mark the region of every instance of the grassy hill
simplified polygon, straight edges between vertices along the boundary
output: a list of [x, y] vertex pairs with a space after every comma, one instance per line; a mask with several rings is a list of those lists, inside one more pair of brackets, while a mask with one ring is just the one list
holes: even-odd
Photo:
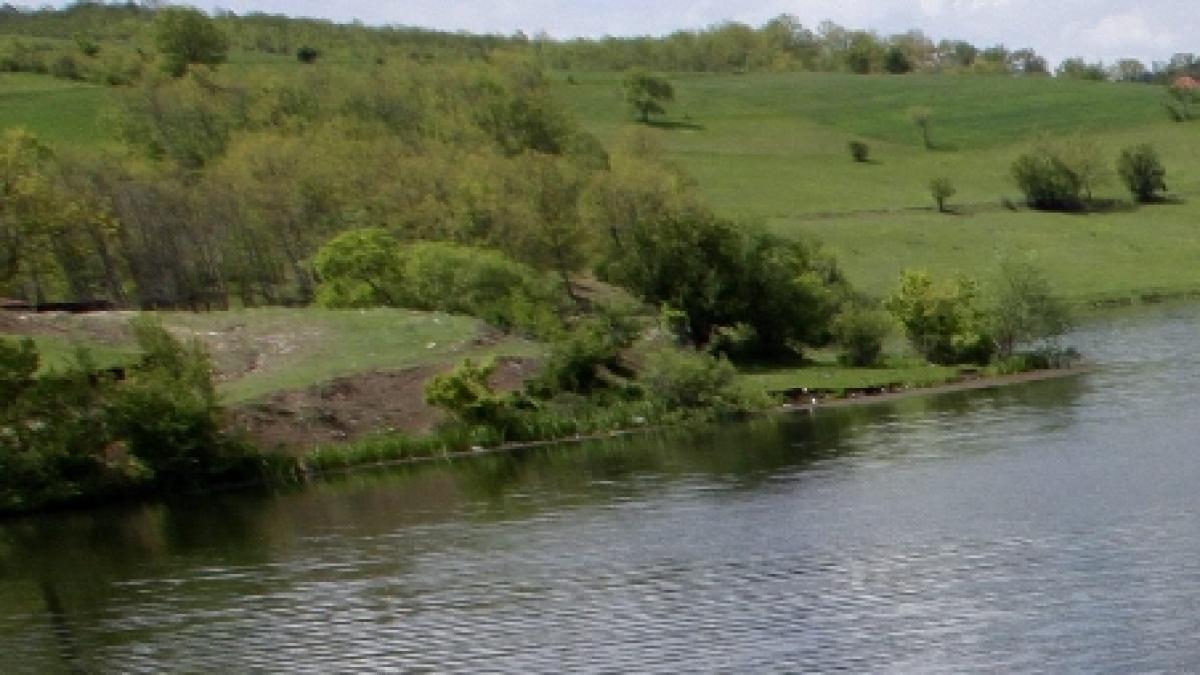
[[[724, 214], [761, 219], [782, 232], [813, 234], [834, 250], [853, 281], [870, 293], [886, 294], [904, 267], [923, 267], [937, 273], [974, 272], [989, 266], [999, 254], [1033, 254], [1063, 293], [1078, 301], [1200, 290], [1193, 262], [1200, 258], [1196, 206], [1186, 200], [1200, 197], [1200, 125], [1170, 123], [1162, 109], [1163, 91], [1160, 87], [1034, 78], [971, 76], [865, 76], [805, 73], [689, 76], [676, 78], [677, 99], [659, 128], [670, 157], [696, 178], [702, 191]], [[1168, 169], [1168, 184], [1183, 203], [1083, 215], [1063, 215], [1002, 209], [1001, 198], [1020, 199], [1008, 175], [1011, 162], [1040, 133], [1059, 135], [1081, 133], [1093, 138], [1113, 161], [1122, 147], [1147, 141], [1158, 148]], [[619, 74], [574, 74], [575, 85], [561, 85], [559, 92], [592, 131], [609, 140], [631, 120], [620, 97]], [[955, 216], [934, 213], [926, 184], [935, 176], [950, 176], [958, 190]], [[937, 150], [927, 150], [907, 111], [918, 105], [934, 110], [932, 134]], [[846, 145], [855, 138], [871, 145], [871, 163], [852, 163]], [[1123, 199], [1127, 196], [1114, 176], [1098, 191], [1098, 197]]]

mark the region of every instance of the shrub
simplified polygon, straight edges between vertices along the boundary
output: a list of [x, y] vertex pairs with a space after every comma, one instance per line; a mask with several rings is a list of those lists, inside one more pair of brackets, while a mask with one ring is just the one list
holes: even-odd
[[316, 296], [319, 304], [329, 307], [361, 307], [384, 306], [459, 313], [475, 316], [505, 329], [520, 328], [540, 336], [551, 334], [561, 323], [557, 318], [557, 294], [552, 283], [541, 273], [494, 250], [439, 242], [417, 242], [403, 247], [383, 229], [351, 230], [336, 237], [320, 249], [314, 259], [314, 267], [320, 279]]
[[744, 395], [735, 388], [736, 369], [727, 359], [691, 350], [665, 346], [650, 353], [639, 378], [653, 401], [671, 410], [709, 408], [721, 411], [743, 410], [747, 407]]
[[1119, 176], [1137, 200], [1142, 203], [1155, 201], [1158, 192], [1168, 190], [1165, 181], [1165, 170], [1154, 148], [1147, 143], [1122, 150], [1117, 166]]
[[1086, 138], [1077, 136], [1061, 143], [1043, 137], [1033, 150], [1018, 157], [1011, 167], [1012, 177], [1025, 196], [1027, 204], [1035, 208], [1046, 210], [1074, 210], [1084, 206], [1085, 198], [1091, 200], [1092, 190], [1107, 181], [1109, 174], [1098, 148], [1094, 142]]
[[529, 390], [543, 398], [549, 398], [560, 392], [586, 394], [613, 383], [614, 377], [629, 375], [628, 369], [621, 364], [621, 353], [630, 347], [641, 329], [631, 311], [625, 308], [613, 307], [600, 307], [595, 315], [582, 320], [552, 341], [550, 355], [540, 376], [530, 383]]
[[1012, 165], [1011, 172], [1014, 180], [1025, 196], [1028, 205], [1035, 208], [1047, 210], [1069, 210], [1079, 208], [1082, 204], [1081, 194], [1083, 187], [1080, 180], [1060, 158], [1049, 152], [1042, 150], [1021, 155]]
[[320, 57], [320, 52], [315, 48], [308, 46], [303, 46], [297, 49], [296, 54], [297, 60], [302, 63], [309, 64], [313, 63]]
[[875, 309], [847, 307], [834, 319], [833, 328], [836, 342], [843, 349], [839, 359], [843, 364], [858, 367], [869, 367], [878, 365], [881, 360], [884, 341], [892, 331], [894, 320], [887, 312]]
[[852, 159], [857, 162], [867, 162], [869, 159], [869, 146], [864, 142], [855, 140], [849, 142], [848, 146]]
[[945, 177], [938, 177], [931, 180], [929, 184], [930, 191], [939, 212], [946, 212], [945, 201], [955, 195], [957, 191], [950, 179]]
[[900, 287], [887, 299], [886, 307], [905, 329], [906, 334], [914, 348], [925, 358], [934, 363], [951, 364], [967, 362], [986, 363], [992, 354], [993, 344], [987, 332], [987, 317], [980, 303], [977, 283], [965, 278], [959, 278], [951, 282], [935, 283], [925, 272], [906, 270], [902, 275]]
[[451, 372], [431, 378], [425, 386], [425, 399], [428, 404], [446, 410], [458, 421], [469, 425], [490, 427], [497, 430], [505, 430], [512, 425], [514, 411], [511, 396], [494, 392], [489, 380], [497, 365], [490, 359], [477, 365], [468, 358]]
[[185, 346], [153, 320], [138, 319], [132, 325], [142, 355], [141, 361], [127, 380], [114, 390], [109, 408], [110, 422], [117, 437], [124, 441], [130, 454], [141, 461], [160, 485], [198, 485], [247, 478], [256, 463], [256, 454], [224, 435], [221, 424], [221, 413], [212, 379], [212, 367], [207, 354], [198, 340]]

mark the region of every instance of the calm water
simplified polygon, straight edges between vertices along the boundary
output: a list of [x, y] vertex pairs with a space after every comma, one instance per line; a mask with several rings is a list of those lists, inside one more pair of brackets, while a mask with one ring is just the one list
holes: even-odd
[[1067, 671], [1196, 670], [1200, 664], [1200, 352], [1196, 351], [1200, 308], [1164, 308], [1091, 326], [1073, 341], [1104, 367], [1085, 376], [993, 391], [957, 394], [646, 437], [354, 476], [292, 494], [237, 496], [0, 522], [0, 671], [147, 671], [408, 669], [534, 671], [591, 670], [786, 670], [955, 671], [989, 669]]

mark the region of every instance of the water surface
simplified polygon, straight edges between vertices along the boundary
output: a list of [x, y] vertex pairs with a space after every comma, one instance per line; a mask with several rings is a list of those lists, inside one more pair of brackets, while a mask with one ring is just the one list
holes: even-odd
[[772, 418], [722, 426], [354, 475], [283, 495], [231, 495], [0, 522], [0, 669], [6, 672], [415, 669], [533, 671], [592, 670], [735, 671], [788, 670], [955, 671], [987, 669], [1068, 671], [1191, 670], [1200, 667], [1200, 455], [1198, 307], [1167, 307], [1092, 324], [1073, 339], [1102, 368], [1075, 378]]

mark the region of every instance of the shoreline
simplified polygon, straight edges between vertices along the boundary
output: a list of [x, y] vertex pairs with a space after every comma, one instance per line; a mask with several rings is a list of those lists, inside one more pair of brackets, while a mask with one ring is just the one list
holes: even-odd
[[794, 403], [784, 404], [781, 409], [788, 412], [812, 411], [824, 408], [836, 408], [874, 404], [921, 396], [967, 391], [992, 389], [1021, 384], [1065, 378], [1094, 372], [1098, 367], [1093, 364], [1081, 364], [1076, 366], [1061, 368], [1042, 369], [1004, 375], [985, 376], [923, 387], [915, 387], [872, 394], [853, 395], [844, 397], [817, 399], [812, 403]]
[[[1036, 370], [1006, 375], [986, 376], [962, 381], [924, 387], [915, 387], [897, 391], [820, 400], [814, 404], [785, 404], [743, 414], [745, 418], [806, 412], [811, 413], [824, 408], [839, 408], [870, 405], [923, 396], [933, 396], [950, 393], [994, 389], [1023, 384], [1061, 379], [1088, 374], [1098, 369], [1095, 364], [1081, 364], [1073, 367]], [[683, 422], [677, 424], [640, 426], [561, 438], [511, 443], [490, 447], [481, 447], [426, 456], [401, 458], [341, 466], [305, 470], [307, 479], [318, 479], [352, 473], [361, 470], [382, 469], [442, 461], [448, 462], [482, 456], [562, 445], [572, 445], [695, 425]]]

